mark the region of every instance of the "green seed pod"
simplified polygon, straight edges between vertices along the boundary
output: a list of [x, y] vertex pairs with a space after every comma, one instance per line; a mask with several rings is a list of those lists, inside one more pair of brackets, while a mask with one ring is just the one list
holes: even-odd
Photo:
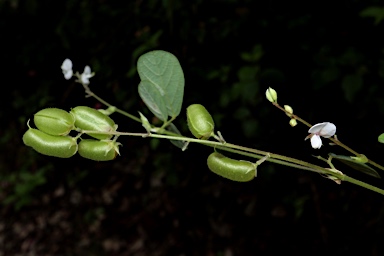
[[34, 122], [37, 128], [42, 131], [48, 134], [58, 136], [67, 135], [74, 127], [75, 119], [73, 115], [61, 109], [55, 108], [47, 108], [41, 110], [34, 115]]
[[210, 170], [215, 173], [225, 178], [229, 179], [233, 181], [244, 182], [254, 179], [256, 171], [256, 167], [255, 164], [247, 161], [242, 161], [236, 160], [226, 157], [219, 153], [215, 152], [210, 154], [207, 160], [207, 164]]
[[196, 138], [205, 140], [214, 135], [214, 122], [211, 115], [209, 113], [206, 109], [205, 107], [200, 104], [191, 104], [187, 109], [187, 118], [188, 126], [191, 132]]
[[[75, 126], [83, 130], [99, 131], [104, 132], [112, 132], [116, 131], [117, 126], [112, 119], [108, 116], [95, 109], [85, 106], [79, 106], [72, 109], [71, 112], [75, 117]], [[109, 139], [114, 135], [105, 134], [90, 134], [88, 135], [100, 140]]]
[[118, 146], [122, 144], [119, 143], [111, 140], [104, 140], [102, 141], [90, 139], [82, 139], [79, 144], [79, 148], [78, 152], [82, 157], [96, 161], [107, 161], [115, 159], [118, 153], [120, 155], [119, 151]]
[[47, 134], [37, 129], [30, 128], [23, 136], [23, 140], [24, 144], [31, 147], [38, 152], [45, 155], [57, 157], [62, 158], [68, 158], [74, 155], [77, 151], [78, 147], [76, 139], [69, 136], [55, 136]]

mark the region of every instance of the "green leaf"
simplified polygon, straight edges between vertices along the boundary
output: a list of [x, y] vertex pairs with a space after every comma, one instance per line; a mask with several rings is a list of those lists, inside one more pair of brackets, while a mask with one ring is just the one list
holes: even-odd
[[368, 175], [378, 178], [380, 178], [380, 175], [377, 173], [378, 172], [369, 166], [356, 160], [349, 156], [340, 155], [332, 154], [334, 153], [329, 153], [330, 156], [340, 161], [345, 164], [354, 169], [362, 172]]
[[[172, 54], [168, 52], [160, 50], [155, 50], [142, 55], [138, 60], [137, 67], [139, 75], [142, 81], [139, 86], [139, 92], [140, 90], [140, 86], [143, 82], [142, 91], [145, 87], [146, 94], [146, 100], [142, 98], [145, 103], [157, 117], [161, 116], [162, 121], [166, 115], [174, 118], [180, 114], [184, 91], [184, 84], [185, 84], [183, 71], [177, 58]], [[161, 107], [160, 98], [165, 105], [166, 111]], [[152, 111], [154, 105], [158, 106], [156, 114]], [[156, 96], [149, 97], [152, 92], [156, 92]], [[152, 99], [157, 101], [151, 101]]]
[[384, 8], [382, 7], [370, 6], [372, 7], [367, 7], [367, 8], [360, 12], [360, 16], [363, 17], [370, 17], [375, 18], [375, 25], [379, 24], [384, 18]]
[[[187, 148], [185, 148], [187, 143], [186, 141], [174, 140], [170, 140], [171, 143], [177, 147], [183, 150], [183, 151]], [[171, 123], [165, 128], [169, 131], [173, 132], [177, 134], [182, 135], [176, 126], [172, 123]]]
[[166, 121], [168, 116], [167, 114], [167, 110], [166, 105], [164, 102], [163, 97], [158, 87], [153, 86], [149, 81], [145, 80], [146, 81], [141, 81], [138, 87], [138, 91], [140, 96], [144, 102], [153, 114], [161, 120], [165, 122]]
[[383, 132], [380, 136], [379, 134], [378, 140], [380, 143], [384, 143], [384, 134]]

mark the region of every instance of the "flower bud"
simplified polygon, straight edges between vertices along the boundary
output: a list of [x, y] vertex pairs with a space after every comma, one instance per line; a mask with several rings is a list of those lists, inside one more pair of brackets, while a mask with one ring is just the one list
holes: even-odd
[[[108, 116], [95, 109], [85, 106], [80, 106], [73, 108], [70, 112], [74, 115], [75, 119], [75, 126], [80, 129], [85, 130], [105, 132], [115, 132], [117, 127], [113, 120]], [[102, 140], [105, 139], [109, 139], [114, 135], [110, 134], [102, 134], [90, 133], [89, 136]]]
[[214, 135], [214, 122], [212, 117], [206, 109], [205, 107], [200, 104], [191, 104], [187, 109], [187, 118], [188, 126], [191, 132], [196, 138], [205, 140]]
[[292, 118], [289, 123], [292, 127], [294, 127], [298, 124], [297, 123], [296, 119], [294, 119]]
[[102, 140], [102, 141], [90, 139], [84, 139], [80, 141], [78, 151], [80, 155], [81, 156], [88, 159], [96, 161], [107, 161], [115, 159], [118, 153], [120, 155], [118, 147], [121, 144], [112, 140]]
[[140, 117], [142, 124], [142, 125], [146, 130], [149, 134], [151, 131], [151, 127], [152, 129], [151, 125], [146, 117], [140, 112], [139, 113]]
[[273, 89], [270, 87], [266, 90], [266, 96], [269, 101], [273, 103], [277, 102], [277, 92]]
[[369, 160], [368, 159], [364, 154], [358, 154], [360, 155], [355, 157], [351, 156], [350, 158], [359, 163], [368, 163]]
[[43, 132], [37, 129], [30, 128], [23, 136], [23, 140], [24, 144], [31, 147], [38, 152], [45, 155], [57, 157], [62, 158], [68, 158], [74, 155], [77, 151], [78, 147], [76, 139], [69, 136], [54, 136]]
[[290, 117], [293, 116], [290, 114], [293, 114], [293, 110], [292, 107], [291, 107], [288, 105], [284, 105], [284, 108], [286, 112], [287, 110], [286, 114]]
[[58, 136], [67, 135], [74, 127], [75, 119], [73, 115], [61, 109], [55, 108], [47, 108], [41, 110], [34, 115], [34, 122], [37, 128], [43, 132], [52, 135]]

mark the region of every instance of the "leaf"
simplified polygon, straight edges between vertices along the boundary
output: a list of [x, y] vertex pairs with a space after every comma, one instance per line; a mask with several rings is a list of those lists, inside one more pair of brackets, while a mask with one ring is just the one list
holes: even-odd
[[[168, 52], [160, 50], [155, 50], [142, 55], [138, 60], [137, 67], [139, 75], [142, 81], [142, 83], [145, 82], [145, 88], [148, 94], [155, 91], [159, 94], [153, 97], [147, 97], [145, 102], [149, 108], [148, 103], [151, 105], [160, 105], [160, 97], [164, 103], [166, 108], [166, 112], [161, 112], [161, 116], [167, 115], [174, 118], [180, 114], [184, 91], [184, 84], [185, 84], [183, 71], [177, 58], [172, 54]], [[150, 102], [151, 98], [157, 99], [157, 102]], [[149, 87], [157, 88], [153, 90]], [[157, 117], [159, 117], [159, 112], [157, 112]], [[158, 110], [163, 111], [160, 107]]]
[[167, 109], [160, 91], [158, 87], [154, 87], [149, 81], [141, 81], [138, 87], [138, 91], [140, 96], [144, 102], [153, 114], [161, 120], [165, 122], [166, 121], [168, 116], [167, 113]]
[[[186, 144], [188, 144], [189, 143], [185, 141], [175, 140], [170, 140], [171, 143], [177, 147], [183, 150], [183, 152], [186, 148]], [[182, 135], [176, 126], [172, 123], [170, 123], [167, 127], [166, 129], [177, 134]]]
[[350, 157], [351, 156], [338, 155], [331, 153], [328, 154], [333, 158], [338, 159], [338, 160], [354, 169], [362, 172], [366, 174], [377, 178], [381, 178], [377, 171], [365, 164], [357, 161]]
[[383, 132], [380, 136], [379, 134], [378, 140], [380, 143], [384, 143], [384, 134]]
[[367, 8], [360, 12], [360, 16], [363, 17], [371, 17], [375, 18], [375, 25], [378, 25], [384, 18], [384, 8], [382, 7], [370, 6], [372, 7], [367, 7]]

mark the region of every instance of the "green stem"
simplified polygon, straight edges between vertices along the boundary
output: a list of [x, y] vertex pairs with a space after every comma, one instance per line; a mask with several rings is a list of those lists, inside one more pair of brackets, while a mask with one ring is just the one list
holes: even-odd
[[343, 180], [354, 184], [365, 188], [378, 193], [384, 195], [384, 190], [376, 187], [367, 183], [355, 179], [345, 175]]
[[297, 120], [306, 125], [309, 127], [312, 127], [312, 125], [307, 122], [306, 121], [302, 119], [298, 116], [294, 114], [292, 114], [287, 111], [276, 102], [272, 103], [272, 104], [284, 112], [292, 118]]
[[[300, 165], [293, 163], [283, 161], [278, 159], [274, 159], [270, 157], [265, 160], [270, 162], [287, 166], [295, 168], [309, 171], [318, 173], [323, 174], [323, 172], [312, 168]], [[236, 149], [228, 148], [221, 146], [219, 146], [215, 148], [233, 153], [240, 154], [248, 157], [260, 159], [264, 157], [264, 156], [257, 155], [253, 153], [251, 153], [240, 151]]]
[[[105, 101], [101, 98], [88, 89], [85, 89], [86, 93], [91, 97], [93, 97], [100, 102], [105, 105], [109, 107], [114, 107], [114, 106]], [[135, 121], [140, 122], [141, 122], [141, 119], [122, 110], [118, 108], [116, 108], [115, 112], [119, 113], [130, 118]]]
[[[286, 162], [289, 162], [315, 169], [322, 168], [320, 167], [294, 158], [288, 157], [281, 155], [259, 150], [245, 147], [229, 143], [224, 143], [214, 141], [197, 139], [182, 136], [174, 135], [169, 136], [169, 135], [141, 133], [137, 133], [119, 132], [115, 132], [106, 132], [106, 134], [136, 136], [156, 138], [185, 141], [208, 145], [215, 147], [220, 147], [221, 149], [225, 148], [229, 148], [236, 149], [240, 152], [248, 152], [260, 155], [263, 155], [259, 158], [268, 155], [272, 158], [282, 160]], [[103, 132], [97, 131], [83, 130], [82, 133], [93, 134], [91, 133], [103, 134]]]
[[[84, 84], [82, 84], [86, 93], [88, 97], [92, 97], [99, 101], [101, 103], [108, 107], [115, 107], [115, 112], [119, 113], [137, 122], [141, 123], [141, 119], [131, 114], [116, 107], [104, 100], [94, 93], [89, 89], [88, 85]], [[175, 133], [170, 131], [165, 130], [164, 128], [170, 124], [174, 119], [175, 121], [175, 117], [169, 121], [164, 123], [161, 128], [158, 128], [152, 125], [151, 124], [151, 128], [155, 129], [157, 133], [158, 132], [164, 134], [177, 136], [178, 134]]]
[[[173, 136], [157, 134], [120, 132], [105, 132], [105, 134], [120, 135], [137, 136], [143, 137], [156, 138], [174, 140], [184, 141], [197, 143], [221, 149], [227, 151], [250, 157], [256, 158], [260, 159], [268, 154], [269, 157], [266, 161], [282, 164], [293, 167], [306, 170], [310, 170], [318, 173], [327, 174], [333, 174], [333, 172], [325, 168], [296, 159], [276, 154], [254, 149], [244, 147], [229, 143], [222, 144], [224, 143], [214, 141], [197, 139], [187, 137], [179, 136]], [[91, 134], [95, 133], [100, 134], [104, 134], [103, 132], [98, 131], [82, 130], [81, 133]]]
[[[172, 136], [156, 134], [140, 133], [116, 132], [106, 132], [107, 134], [137, 136], [155, 138], [174, 140], [186, 141], [193, 142], [213, 147], [230, 152], [254, 158], [260, 159], [266, 155], [270, 155], [266, 160], [267, 161], [291, 167], [314, 172], [331, 176], [336, 178], [339, 180], [349, 182], [354, 184], [365, 188], [378, 193], [384, 195], [384, 190], [376, 187], [364, 182], [357, 180], [346, 175], [336, 170], [330, 169], [315, 165], [304, 162], [296, 159], [262, 151], [248, 148], [228, 143], [223, 144], [219, 142], [191, 138], [179, 136]], [[102, 133], [95, 131], [89, 131], [83, 130], [82, 133]]]
[[[176, 118], [172, 118], [169, 122], [165, 123], [158, 130], [167, 135], [156, 134], [138, 133], [115, 132], [107, 134], [136, 136], [158, 138], [193, 142], [214, 147], [223, 150], [259, 159], [267, 155], [270, 156], [265, 160], [267, 161], [295, 168], [314, 172], [322, 174], [328, 174], [341, 180], [346, 181], [384, 195], [384, 190], [345, 175], [344, 174], [335, 172], [331, 170], [296, 159], [276, 154], [227, 143], [223, 144], [219, 142], [189, 138], [181, 136], [169, 131], [163, 129]], [[114, 107], [95, 94], [89, 89], [88, 85], [82, 84], [88, 96], [93, 97], [103, 104], [109, 107]], [[118, 108], [115, 111], [133, 120], [141, 123], [141, 119]], [[359, 154], [339, 141], [332, 138], [330, 138], [334, 143], [344, 148], [359, 157]], [[294, 118], [311, 128], [310, 124], [296, 115], [291, 114], [291, 118]], [[369, 163], [384, 171], [384, 167], [383, 167], [368, 159]], [[290, 114], [276, 103], [272, 103], [277, 107], [286, 113]], [[89, 131], [81, 131], [84, 133], [99, 133], [101, 132]]]

